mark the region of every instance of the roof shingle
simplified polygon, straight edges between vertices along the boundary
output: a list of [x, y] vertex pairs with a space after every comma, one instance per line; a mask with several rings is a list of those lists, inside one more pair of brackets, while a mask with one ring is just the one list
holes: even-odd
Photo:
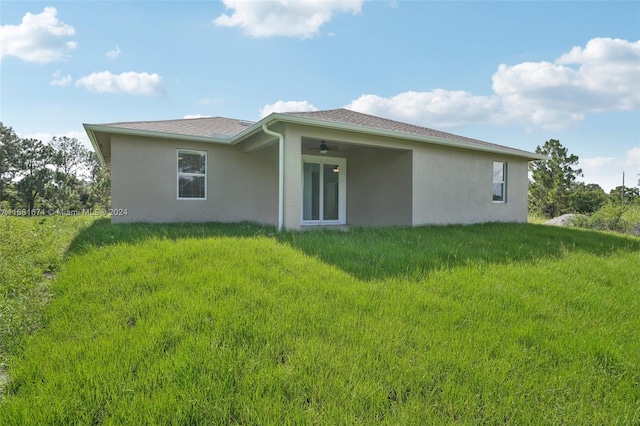
[[[295, 112], [277, 113], [281, 116], [300, 117], [315, 121], [361, 127], [363, 131], [372, 130], [382, 130], [396, 133], [400, 135], [417, 136], [423, 138], [449, 141], [481, 149], [498, 149], [502, 151], [510, 151], [517, 155], [530, 154], [530, 152], [428, 128], [340, 108], [339, 109], [305, 112]], [[251, 121], [220, 117], [207, 117], [203, 118], [129, 122], [106, 123], [101, 126], [170, 134], [229, 139], [237, 135], [256, 123]]]
[[181, 135], [208, 137], [231, 137], [239, 133], [244, 130], [254, 122], [221, 117], [207, 117], [203, 118], [183, 119], [152, 121], [106, 123], [101, 125], [105, 126], [121, 128], [125, 129], [140, 130]]
[[347, 124], [368, 128], [384, 130], [429, 138], [435, 138], [468, 144], [512, 150], [512, 151], [522, 153], [527, 151], [521, 150], [466, 137], [428, 128], [379, 117], [353, 111], [346, 109], [335, 109], [309, 112], [291, 112], [285, 114], [332, 122]]

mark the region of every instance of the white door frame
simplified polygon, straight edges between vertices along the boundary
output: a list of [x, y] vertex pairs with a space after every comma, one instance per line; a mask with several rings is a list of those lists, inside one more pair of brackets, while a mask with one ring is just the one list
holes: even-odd
[[[301, 186], [302, 188], [301, 199], [302, 199], [300, 215], [302, 225], [337, 225], [346, 224], [346, 192], [347, 184], [346, 180], [347, 164], [346, 158], [309, 155], [302, 155], [302, 174], [301, 178], [302, 182]], [[320, 194], [319, 192], [320, 203], [319, 220], [304, 220], [304, 163], [311, 163], [320, 164]], [[323, 184], [324, 174], [322, 173], [324, 164], [334, 164], [339, 167], [338, 188], [338, 220], [322, 220], [323, 213], [324, 188]]]

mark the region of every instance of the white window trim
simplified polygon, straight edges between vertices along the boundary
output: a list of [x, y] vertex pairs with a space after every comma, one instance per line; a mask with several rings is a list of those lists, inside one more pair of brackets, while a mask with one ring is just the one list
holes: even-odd
[[[177, 200], [184, 201], [206, 201], [208, 193], [208, 185], [207, 174], [208, 164], [207, 151], [196, 150], [190, 149], [184, 149], [178, 148], [176, 151], [176, 194]], [[186, 197], [180, 197], [180, 176], [195, 177], [204, 177], [205, 182], [204, 193], [204, 198]], [[205, 174], [193, 173], [180, 173], [179, 162], [180, 152], [187, 153], [204, 155], [205, 163]]]
[[[492, 203], [497, 204], [505, 204], [507, 201], [507, 173], [508, 171], [507, 162], [505, 161], [494, 160], [492, 163]], [[493, 180], [493, 166], [497, 163], [502, 164], [503, 170], [503, 180], [499, 181]], [[493, 200], [493, 184], [502, 184], [503, 191], [502, 192], [503, 196], [503, 200]]]
[[[304, 163], [306, 162], [319, 164], [323, 166], [325, 163], [336, 164], [340, 167], [339, 184], [339, 203], [338, 220], [326, 220], [322, 219], [316, 220], [304, 220], [304, 216], [303, 205], [301, 205], [300, 216], [302, 225], [341, 225], [346, 224], [346, 204], [347, 198], [346, 194], [347, 190], [346, 178], [347, 174], [347, 162], [346, 158], [308, 155], [302, 155], [302, 168], [304, 167]], [[302, 174], [301, 179], [301, 187], [304, 188], [304, 177]]]

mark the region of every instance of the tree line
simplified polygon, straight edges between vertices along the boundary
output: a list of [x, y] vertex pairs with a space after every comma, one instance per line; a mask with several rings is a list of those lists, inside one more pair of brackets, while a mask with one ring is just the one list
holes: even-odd
[[48, 143], [32, 138], [20, 138], [13, 129], [0, 122], [0, 208], [4, 211], [19, 211], [26, 215], [39, 214], [43, 212], [66, 212], [84, 210], [108, 210], [110, 206], [110, 172], [108, 168], [101, 165], [96, 154], [83, 146], [76, 138], [62, 137], [53, 137]]
[[534, 214], [549, 218], [556, 217], [566, 213], [589, 214], [596, 212], [607, 204], [618, 205], [635, 204], [640, 205], [640, 177], [635, 187], [635, 181], [629, 186], [620, 185], [612, 190], [607, 194], [599, 184], [578, 182], [577, 178], [583, 176], [581, 169], [577, 167], [579, 161], [579, 157], [568, 152], [567, 148], [563, 147], [559, 140], [551, 139], [536, 148], [536, 153], [548, 156], [549, 160], [535, 161], [530, 163], [529, 168], [532, 179], [529, 185], [529, 210]]

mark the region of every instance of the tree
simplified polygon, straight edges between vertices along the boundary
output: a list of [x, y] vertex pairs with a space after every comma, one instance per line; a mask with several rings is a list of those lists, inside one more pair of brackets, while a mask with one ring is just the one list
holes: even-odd
[[57, 170], [67, 175], [72, 175], [76, 176], [80, 173], [89, 171], [90, 153], [76, 138], [65, 137], [53, 137], [49, 145], [55, 150], [54, 160]]
[[87, 174], [90, 168], [89, 161], [89, 151], [75, 138], [64, 137], [54, 137], [50, 143], [54, 151], [53, 161], [55, 166], [52, 182], [47, 186], [47, 198], [52, 207], [59, 209], [66, 209], [70, 210], [79, 209], [81, 205], [81, 195], [84, 185], [81, 178], [83, 174]]
[[16, 171], [15, 166], [16, 157], [20, 140], [11, 127], [5, 127], [1, 121], [0, 124], [0, 201], [5, 200], [5, 189], [10, 183], [15, 176]]
[[53, 173], [50, 167], [53, 166], [54, 158], [54, 151], [52, 147], [44, 144], [40, 140], [31, 139], [20, 139], [15, 160], [16, 175], [20, 178], [16, 185], [19, 198], [24, 202], [26, 208], [31, 212], [35, 207], [37, 198], [42, 195], [47, 184], [51, 180]]
[[110, 207], [110, 187], [111, 183], [110, 176], [110, 170], [107, 166], [103, 166], [100, 162], [95, 152], [90, 152], [89, 158], [89, 162], [91, 165], [91, 184], [89, 190], [89, 196], [87, 202], [87, 206], [108, 210]]
[[41, 141], [33, 139], [22, 139], [9, 127], [0, 122], [0, 201], [4, 207], [24, 207], [31, 212], [35, 207], [74, 210], [82, 208], [100, 207], [108, 210], [110, 202], [110, 174], [108, 168], [101, 166], [95, 154], [87, 149], [75, 138], [63, 137], [54, 137], [47, 146]]
[[555, 217], [569, 211], [570, 206], [569, 199], [572, 188], [577, 177], [582, 176], [582, 170], [574, 167], [578, 162], [578, 156], [568, 153], [567, 148], [563, 147], [558, 139], [550, 139], [541, 147], [536, 147], [536, 153], [549, 156], [550, 160], [543, 160], [532, 162], [529, 167], [532, 174], [532, 180], [529, 187], [529, 204], [531, 209], [540, 213], [547, 217]]
[[636, 199], [640, 198], [640, 189], [633, 187], [622, 186], [618, 186], [611, 190], [609, 194], [609, 199], [612, 203], [617, 204], [633, 203]]
[[608, 197], [604, 190], [597, 184], [586, 184], [579, 182], [574, 187], [569, 199], [571, 210], [575, 213], [588, 214], [593, 213], [600, 209], [607, 201]]

